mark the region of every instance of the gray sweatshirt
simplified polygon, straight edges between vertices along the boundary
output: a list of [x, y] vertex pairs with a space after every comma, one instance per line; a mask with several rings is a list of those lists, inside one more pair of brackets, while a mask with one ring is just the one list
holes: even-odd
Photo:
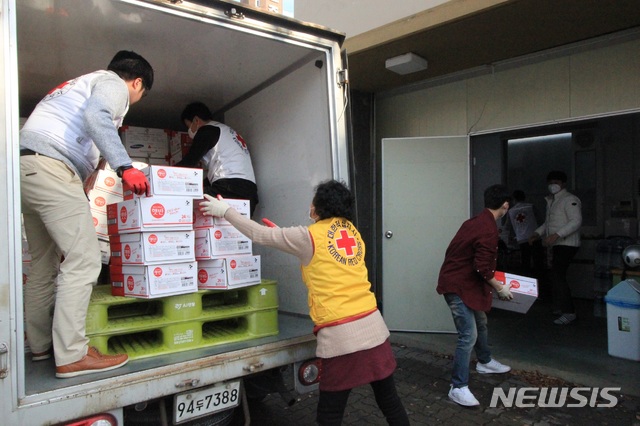
[[[82, 103], [77, 100], [69, 100], [62, 104], [70, 108], [57, 110], [55, 120], [70, 129], [75, 126], [83, 129], [85, 135], [91, 139], [101, 154], [114, 169], [132, 163], [118, 134], [118, 128], [114, 123], [123, 118], [129, 108], [129, 93], [126, 83], [116, 74], [112, 72], [108, 72], [98, 75], [90, 82], [91, 93]], [[37, 117], [38, 105], [36, 108], [20, 133], [20, 149], [29, 149], [51, 158], [57, 159], [63, 162], [81, 177], [83, 181], [93, 172], [92, 168], [76, 159], [68, 147], [76, 143], [73, 139], [73, 134], [69, 138], [67, 132], [63, 132], [63, 143], [57, 142], [55, 138], [50, 135], [50, 129], [40, 125]]]

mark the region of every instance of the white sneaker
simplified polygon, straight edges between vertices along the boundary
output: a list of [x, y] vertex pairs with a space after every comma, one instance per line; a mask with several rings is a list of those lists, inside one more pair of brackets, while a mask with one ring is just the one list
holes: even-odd
[[454, 388], [452, 385], [448, 395], [448, 396], [452, 401], [460, 405], [465, 406], [476, 406], [480, 405], [479, 401], [476, 399], [467, 386], [459, 388]]
[[478, 362], [476, 366], [477, 372], [483, 374], [497, 374], [509, 372], [512, 368], [499, 362], [493, 359], [491, 361], [485, 364]]

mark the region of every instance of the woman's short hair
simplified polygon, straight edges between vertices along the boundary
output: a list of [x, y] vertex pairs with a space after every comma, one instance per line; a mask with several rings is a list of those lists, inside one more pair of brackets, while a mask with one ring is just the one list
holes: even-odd
[[341, 217], [353, 222], [353, 214], [355, 198], [345, 184], [336, 180], [329, 180], [319, 184], [315, 190], [315, 194], [312, 201], [316, 214], [320, 220], [335, 217]]

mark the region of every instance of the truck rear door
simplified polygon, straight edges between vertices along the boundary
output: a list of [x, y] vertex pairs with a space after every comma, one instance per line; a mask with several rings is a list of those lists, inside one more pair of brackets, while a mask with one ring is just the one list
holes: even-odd
[[[228, 353], [219, 350], [184, 352], [174, 357], [159, 357], [131, 363], [111, 375], [87, 376], [62, 380], [53, 378], [53, 366], [35, 368], [26, 360], [22, 302], [22, 270], [18, 136], [20, 123], [52, 87], [85, 73], [104, 68], [118, 49], [134, 50], [149, 60], [156, 72], [154, 87], [143, 101], [131, 106], [124, 125], [183, 130], [179, 115], [184, 105], [198, 99], [242, 134], [251, 147], [261, 201], [254, 217], [267, 217], [281, 225], [305, 223], [314, 185], [329, 177], [350, 181], [345, 118], [345, 85], [339, 83], [340, 47], [345, 35], [318, 26], [241, 7], [239, 3], [223, 1], [98, 0], [84, 3], [76, 0], [6, 0], [2, 2], [0, 43], [2, 87], [0, 129], [6, 141], [0, 148], [0, 203], [7, 207], [0, 210], [0, 274], [0, 366], [1, 416], [13, 425], [29, 416], [31, 422], [60, 421], [176, 392], [175, 386], [202, 370], [200, 386], [247, 373], [233, 362], [243, 357], [257, 359], [264, 354], [268, 366], [282, 362], [283, 345], [277, 339], [230, 347]], [[278, 281], [281, 312], [307, 315], [306, 290], [300, 280], [299, 265], [294, 257], [256, 248], [255, 253], [263, 256], [262, 276]], [[296, 330], [285, 345], [291, 358], [306, 356], [309, 337]], [[225, 369], [211, 367], [223, 362]]]

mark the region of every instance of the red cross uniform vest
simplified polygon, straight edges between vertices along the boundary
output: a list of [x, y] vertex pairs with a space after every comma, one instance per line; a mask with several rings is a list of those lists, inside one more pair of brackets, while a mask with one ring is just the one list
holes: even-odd
[[[51, 139], [57, 144], [61, 146], [60, 151], [67, 153], [67, 157], [71, 159], [73, 163], [82, 164], [85, 169], [91, 170], [95, 169], [98, 163], [100, 152], [86, 132], [83, 120], [87, 99], [91, 96], [92, 86], [95, 79], [110, 74], [122, 81], [123, 90], [128, 90], [125, 83], [112, 71], [99, 70], [68, 81], [51, 90], [39, 103], [25, 124], [23, 129], [43, 134]], [[122, 116], [116, 117], [112, 120], [117, 129], [121, 126], [129, 106], [128, 104]]]
[[322, 325], [357, 315], [375, 309], [377, 305], [374, 294], [372, 293], [365, 261], [365, 246], [358, 231], [350, 221], [342, 218], [330, 218], [319, 221], [308, 227], [314, 246], [314, 255], [310, 263], [302, 268], [302, 277], [308, 289], [308, 302], [310, 310], [310, 316], [316, 325]]
[[243, 139], [235, 130], [228, 126], [215, 121], [211, 121], [206, 124], [220, 128], [220, 136], [218, 141], [214, 147], [205, 154], [203, 160], [208, 166], [207, 178], [212, 183], [220, 179], [238, 178], [256, 182], [250, 154], [247, 145]]

